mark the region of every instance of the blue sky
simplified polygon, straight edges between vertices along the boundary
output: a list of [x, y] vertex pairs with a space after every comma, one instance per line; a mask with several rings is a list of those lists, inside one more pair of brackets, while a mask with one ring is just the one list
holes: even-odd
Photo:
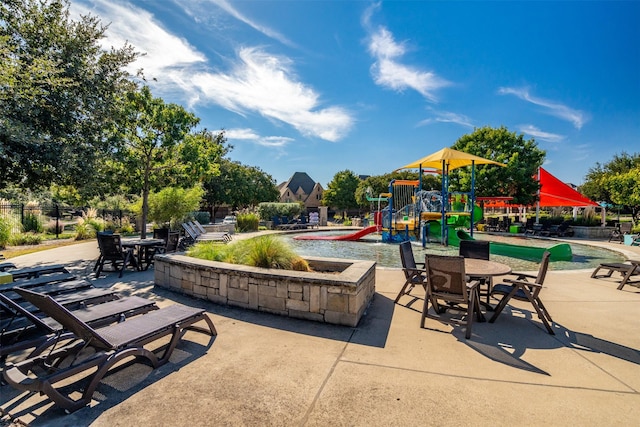
[[103, 0], [71, 0], [71, 14], [95, 14], [109, 27], [104, 47], [120, 46], [127, 41], [146, 54], [130, 67], [132, 71], [142, 68], [155, 96], [184, 106], [201, 118], [201, 126], [213, 130], [224, 129], [234, 148], [229, 157], [247, 165], [258, 166], [281, 183], [297, 171], [304, 171], [325, 187], [336, 173], [345, 169], [364, 175], [381, 175], [452, 144], [478, 126], [502, 127], [535, 139], [540, 148], [547, 151], [545, 168], [562, 181], [580, 184], [591, 166], [611, 160], [615, 153], [640, 151], [640, 1], [543, 1], [309, 1], [151, 0], [125, 1]]

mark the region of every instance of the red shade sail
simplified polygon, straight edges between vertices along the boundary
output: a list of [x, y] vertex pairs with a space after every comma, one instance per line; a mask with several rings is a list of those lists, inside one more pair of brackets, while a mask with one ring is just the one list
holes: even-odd
[[[541, 185], [539, 197], [539, 207], [584, 207], [593, 206], [597, 207], [601, 206], [580, 193], [551, 174], [543, 168], [539, 168], [539, 181]], [[522, 205], [510, 204], [506, 201], [496, 197], [492, 197], [485, 204], [486, 207], [517, 207]]]
[[540, 207], [557, 207], [564, 206], [577, 207], [598, 206], [600, 205], [591, 200], [558, 179], [542, 168], [540, 168], [540, 182], [541, 186], [540, 193]]

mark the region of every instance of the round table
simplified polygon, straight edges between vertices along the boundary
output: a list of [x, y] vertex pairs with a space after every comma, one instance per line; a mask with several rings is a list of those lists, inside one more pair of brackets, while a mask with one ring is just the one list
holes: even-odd
[[493, 311], [493, 307], [490, 305], [489, 301], [491, 290], [493, 285], [492, 278], [496, 276], [509, 275], [512, 271], [511, 266], [494, 261], [470, 258], [464, 258], [465, 270], [466, 275], [473, 279], [484, 279], [484, 282], [488, 284], [487, 295], [487, 301], [486, 302], [479, 299], [479, 303], [484, 306], [490, 311]]

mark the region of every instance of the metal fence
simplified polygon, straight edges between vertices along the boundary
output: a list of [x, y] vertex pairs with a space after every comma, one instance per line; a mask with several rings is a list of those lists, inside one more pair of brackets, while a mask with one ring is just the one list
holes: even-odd
[[[37, 232], [50, 231], [58, 236], [63, 230], [65, 225], [74, 222], [85, 213], [89, 209], [86, 207], [75, 207], [77, 208], [63, 207], [56, 203], [26, 204], [6, 204], [0, 204], [0, 217], [8, 223], [10, 227], [11, 234], [18, 234], [22, 232]], [[130, 212], [119, 210], [111, 210], [101, 209], [97, 211], [97, 216], [104, 219], [108, 219], [122, 226], [122, 220], [124, 216], [132, 217], [132, 221], [135, 225], [135, 221]]]

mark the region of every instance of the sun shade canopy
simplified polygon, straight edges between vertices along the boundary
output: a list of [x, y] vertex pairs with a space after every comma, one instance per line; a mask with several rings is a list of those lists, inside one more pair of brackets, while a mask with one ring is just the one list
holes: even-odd
[[443, 148], [437, 152], [401, 167], [395, 170], [407, 169], [428, 168], [442, 168], [444, 162], [449, 171], [457, 168], [469, 166], [473, 164], [477, 165], [486, 164], [491, 164], [505, 167], [505, 164], [497, 162], [467, 153], [449, 148]]
[[544, 169], [540, 167], [540, 182], [541, 186], [540, 193], [540, 207], [552, 207], [569, 206], [574, 207], [599, 206], [599, 204], [591, 200], [557, 178]]

